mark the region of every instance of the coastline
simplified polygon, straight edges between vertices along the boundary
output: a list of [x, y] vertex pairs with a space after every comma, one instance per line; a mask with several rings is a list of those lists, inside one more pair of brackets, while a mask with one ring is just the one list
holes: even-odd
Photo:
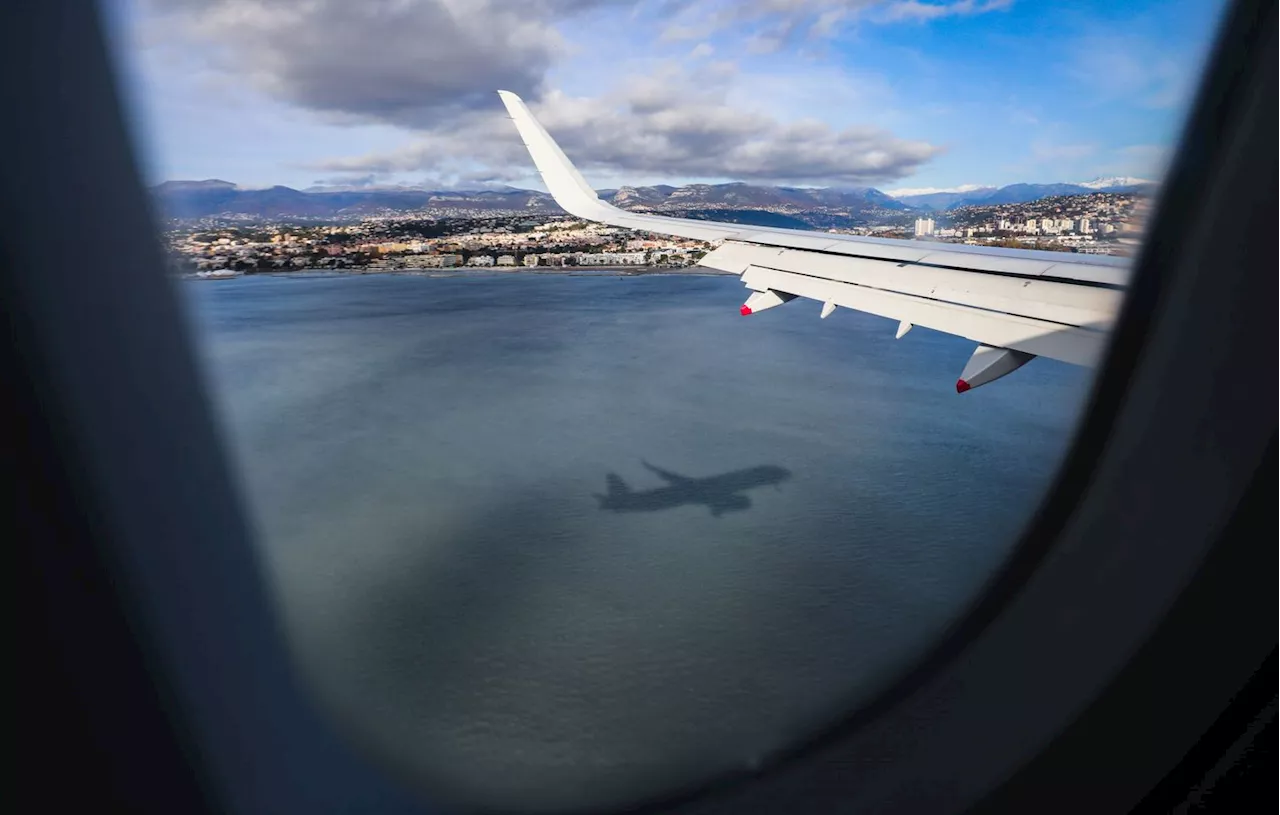
[[518, 276], [525, 275], [587, 276], [594, 277], [687, 276], [736, 276], [731, 273], [700, 266], [672, 267], [623, 267], [619, 266], [579, 267], [517, 267], [500, 269], [489, 267], [466, 267], [427, 269], [300, 269], [288, 271], [268, 271], [222, 277], [201, 277], [194, 274], [180, 274], [178, 279], [206, 281], [239, 279], [244, 277], [301, 278], [391, 275], [434, 278]]

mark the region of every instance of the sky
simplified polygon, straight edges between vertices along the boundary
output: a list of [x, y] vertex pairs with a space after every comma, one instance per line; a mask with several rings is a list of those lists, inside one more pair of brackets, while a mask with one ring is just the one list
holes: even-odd
[[1082, 0], [1056, 3], [1026, 0], [200, 0], [100, 0], [148, 180], [219, 178], [245, 186], [482, 188], [502, 185], [543, 188], [495, 90], [518, 92], [595, 187], [732, 181], [803, 186], [874, 187], [896, 194], [1031, 182], [1081, 181], [1113, 175], [1158, 179], [1183, 122], [1222, 10], [1223, 0]]

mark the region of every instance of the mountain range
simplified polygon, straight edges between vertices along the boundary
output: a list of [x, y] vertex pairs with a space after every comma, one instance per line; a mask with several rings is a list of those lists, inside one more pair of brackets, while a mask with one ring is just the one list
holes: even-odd
[[916, 209], [936, 211], [943, 211], [962, 206], [983, 204], [988, 205], [1025, 203], [1047, 197], [1085, 194], [1097, 192], [1123, 192], [1145, 194], [1153, 192], [1155, 183], [1145, 179], [1128, 177], [1107, 177], [1084, 182], [1036, 184], [1030, 183], [1017, 183], [1000, 187], [981, 187], [957, 191], [944, 191], [896, 196], [896, 200]]
[[260, 217], [310, 217], [323, 218], [393, 211], [410, 211], [433, 207], [453, 207], [476, 211], [530, 209], [552, 211], [558, 209], [549, 195], [541, 192], [515, 189], [448, 192], [400, 188], [393, 189], [299, 190], [284, 186], [265, 188], [244, 188], [223, 180], [212, 179], [200, 181], [168, 181], [151, 188], [152, 196], [165, 217], [183, 219], [227, 215], [240, 215]]
[[[860, 220], [923, 211], [942, 211], [964, 205], [1023, 203], [1051, 196], [1106, 192], [1149, 192], [1153, 185], [1143, 179], [1113, 178], [1070, 184], [1014, 184], [998, 188], [986, 187], [957, 192], [942, 191], [894, 197], [874, 188], [806, 188], [756, 185], [743, 183], [670, 185], [623, 187], [596, 191], [602, 199], [624, 208], [687, 212], [695, 217], [726, 210], [741, 211], [784, 208], [799, 212], [837, 213], [845, 219]], [[289, 187], [243, 188], [221, 179], [197, 181], [167, 181], [150, 189], [165, 217], [184, 219], [229, 215], [270, 218], [293, 217], [329, 218], [391, 212], [450, 209], [481, 214], [487, 211], [559, 212], [559, 208], [547, 193], [508, 187], [496, 190], [444, 191], [409, 187], [353, 188], [314, 187], [303, 191]]]

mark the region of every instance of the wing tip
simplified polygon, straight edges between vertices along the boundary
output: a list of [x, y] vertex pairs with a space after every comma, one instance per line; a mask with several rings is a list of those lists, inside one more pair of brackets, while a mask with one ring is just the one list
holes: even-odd
[[510, 91], [499, 89], [496, 92], [504, 106], [513, 119], [520, 110], [525, 107], [524, 103], [520, 96]]

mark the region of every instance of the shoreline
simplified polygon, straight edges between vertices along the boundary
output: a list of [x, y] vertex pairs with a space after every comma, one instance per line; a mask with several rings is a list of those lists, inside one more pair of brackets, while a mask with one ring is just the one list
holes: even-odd
[[385, 276], [383, 275], [437, 278], [514, 276], [534, 275], [553, 276], [614, 277], [673, 276], [738, 276], [731, 273], [699, 266], [683, 267], [646, 267], [591, 266], [587, 267], [519, 267], [508, 269], [498, 269], [486, 267], [469, 267], [426, 269], [362, 269], [356, 270], [306, 269], [244, 273], [223, 277], [200, 277], [192, 273], [177, 274], [178, 279], [204, 282], [252, 277], [290, 278]]

